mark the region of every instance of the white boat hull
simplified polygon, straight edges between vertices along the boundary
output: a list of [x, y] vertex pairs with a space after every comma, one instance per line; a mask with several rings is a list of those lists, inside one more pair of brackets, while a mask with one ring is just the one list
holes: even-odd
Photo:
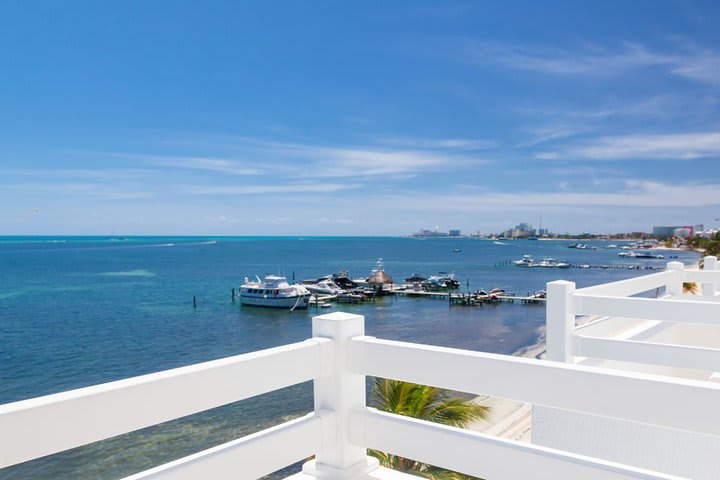
[[305, 285], [305, 288], [314, 294], [321, 295], [337, 295], [343, 292], [342, 290], [338, 290], [310, 285]]
[[290, 309], [294, 307], [297, 309], [306, 309], [309, 303], [310, 295], [293, 296], [289, 297], [256, 296], [240, 295], [240, 303], [244, 305], [273, 308], [281, 308]]

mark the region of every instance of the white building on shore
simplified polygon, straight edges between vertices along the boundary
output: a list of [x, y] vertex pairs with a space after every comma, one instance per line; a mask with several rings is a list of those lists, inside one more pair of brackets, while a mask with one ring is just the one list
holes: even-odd
[[[315, 408], [305, 416], [137, 474], [125, 480], [255, 479], [313, 456], [293, 479], [410, 479], [415, 477], [383, 468], [365, 452], [368, 447], [490, 480], [543, 479], [718, 479], [717, 455], [720, 450], [720, 386], [717, 373], [720, 369], [720, 275], [716, 259], [707, 256], [704, 270], [684, 270], [682, 264], [670, 263], [666, 272], [579, 290], [566, 281], [548, 284], [548, 360], [540, 360], [385, 340], [364, 335], [364, 317], [339, 312], [313, 318], [313, 337], [303, 342], [0, 406], [0, 468], [118, 435], [313, 379]], [[533, 443], [519, 442], [383, 412], [366, 406], [366, 376], [377, 376], [533, 403]], [[702, 295], [684, 295], [683, 281], [701, 284]], [[582, 329], [576, 328], [576, 315], [601, 316]], [[632, 295], [657, 289], [660, 298], [640, 298]]]

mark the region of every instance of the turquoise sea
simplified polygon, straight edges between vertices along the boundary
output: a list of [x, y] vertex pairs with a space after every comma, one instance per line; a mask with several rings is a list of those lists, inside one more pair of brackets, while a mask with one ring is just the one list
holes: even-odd
[[[577, 282], [578, 287], [626, 278], [650, 272], [624, 269], [522, 269], [506, 264], [526, 254], [594, 265], [610, 264], [665, 265], [666, 260], [625, 260], [598, 241], [599, 250], [567, 249], [568, 241], [494, 241], [463, 238], [459, 239], [275, 237], [0, 237], [0, 404], [299, 341], [311, 336], [310, 317], [339, 308], [289, 312], [241, 306], [231, 302], [231, 288], [240, 286], [244, 277], [271, 273], [304, 279], [348, 269], [352, 277], [365, 277], [381, 256], [386, 270], [397, 282], [414, 273], [430, 275], [439, 271], [452, 271], [463, 284], [462, 290], [499, 287], [522, 294], [544, 288], [545, 282], [560, 278]], [[0, 470], [1, 479], [116, 479], [276, 424], [312, 410], [311, 384], [304, 384], [6, 469]], [[374, 304], [342, 305], [343, 310], [365, 315], [367, 333], [377, 337], [508, 354], [536, 342], [545, 320], [543, 307], [517, 304], [476, 307], [449, 307], [445, 301], [386, 297]], [[691, 264], [698, 256], [689, 252], [663, 252]]]

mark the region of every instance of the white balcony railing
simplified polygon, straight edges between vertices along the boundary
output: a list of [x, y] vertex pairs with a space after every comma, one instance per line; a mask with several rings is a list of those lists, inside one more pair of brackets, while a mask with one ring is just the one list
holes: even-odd
[[[574, 365], [587, 365], [607, 367], [633, 374], [651, 373], [711, 382], [720, 381], [720, 280], [720, 271], [715, 257], [704, 257], [704, 270], [687, 269], [679, 262], [669, 262], [664, 272], [577, 290], [572, 282], [557, 281], [547, 284], [547, 359]], [[583, 412], [535, 406], [532, 417], [533, 443], [594, 456], [695, 479], [708, 480], [718, 478], [716, 461], [720, 448], [720, 436], [700, 434], [698, 430], [677, 425], [672, 429], [644, 423], [634, 423]], [[695, 409], [694, 398], [674, 398], [675, 409], [699, 422], [716, 422], [720, 417], [717, 413], [707, 415]], [[637, 394], [634, 390], [605, 390], [598, 394], [618, 397], [624, 400]], [[702, 285], [700, 294], [683, 293], [683, 282], [696, 282]], [[579, 315], [590, 316], [593, 320], [581, 326], [575, 326]], [[656, 299], [632, 296], [650, 291]], [[657, 399], [646, 406], [650, 410], [657, 405]]]
[[[623, 331], [623, 321], [642, 320], [645, 331], [661, 323], [720, 326], [720, 272], [716, 257], [709, 256], [704, 259], [705, 270], [685, 269], [681, 262], [668, 262], [666, 271], [622, 281], [575, 290], [575, 283], [560, 281], [547, 283], [547, 358], [551, 360], [574, 363], [576, 357], [588, 357], [682, 368], [696, 369], [714, 372], [720, 371], [720, 349], [689, 345], [637, 341], [626, 338], [611, 338]], [[590, 328], [576, 327], [576, 315], [588, 315], [622, 320], [604, 329], [603, 336], [595, 336], [586, 332], [603, 330], [594, 325]], [[696, 282], [702, 284], [702, 295], [683, 295], [683, 282]], [[665, 288], [665, 294], [661, 299], [631, 297], [636, 294]]]
[[[609, 370], [585, 366], [376, 339], [364, 336], [364, 318], [357, 315], [334, 313], [313, 318], [313, 338], [300, 343], [0, 406], [0, 468], [93, 442], [309, 380], [314, 380], [315, 409], [306, 416], [129, 477], [134, 480], [223, 479], [254, 479], [314, 455], [315, 459], [302, 468], [307, 476], [326, 479], [348, 479], [377, 478], [377, 461], [366, 456], [366, 448], [378, 449], [467, 474], [495, 480], [524, 478], [551, 479], [579, 478], [606, 479], [668, 479], [680, 477], [541, 446], [518, 442], [378, 411], [366, 406], [366, 375], [398, 379], [478, 394], [508, 398], [539, 405], [720, 437], [720, 416], [715, 414], [720, 401], [720, 385], [707, 382]], [[693, 416], [677, 407], [678, 402], [693, 402]]]

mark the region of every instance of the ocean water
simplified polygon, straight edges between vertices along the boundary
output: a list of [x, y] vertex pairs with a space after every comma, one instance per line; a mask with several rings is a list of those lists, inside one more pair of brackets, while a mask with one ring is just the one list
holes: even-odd
[[[604, 242], [590, 242], [602, 247], [597, 250], [568, 250], [566, 241], [494, 241], [470, 239], [271, 237], [130, 237], [126, 239], [99, 237], [0, 237], [0, 404], [299, 341], [311, 336], [311, 316], [340, 309], [365, 316], [367, 334], [383, 338], [509, 354], [536, 341], [545, 318], [543, 306], [508, 304], [479, 307], [452, 307], [440, 300], [386, 297], [373, 303], [294, 312], [247, 307], [231, 302], [231, 288], [240, 286], [244, 278], [271, 273], [304, 279], [348, 269], [352, 277], [365, 277], [382, 256], [386, 270], [397, 282], [414, 273], [427, 275], [451, 270], [463, 284], [462, 291], [498, 287], [521, 294], [544, 288], [546, 282], [560, 278], [576, 282], [579, 287], [626, 278], [649, 272], [623, 269], [520, 269], [507, 263], [526, 254], [594, 265], [632, 264], [662, 265], [669, 260], [628, 260], [617, 256], [618, 250], [603, 249]], [[310, 412], [312, 408], [311, 384], [307, 383], [2, 470], [0, 479], [117, 479]], [[690, 252], [665, 252], [686, 263], [697, 262], [697, 255]], [[287, 470], [269, 478], [280, 478], [293, 469]]]

